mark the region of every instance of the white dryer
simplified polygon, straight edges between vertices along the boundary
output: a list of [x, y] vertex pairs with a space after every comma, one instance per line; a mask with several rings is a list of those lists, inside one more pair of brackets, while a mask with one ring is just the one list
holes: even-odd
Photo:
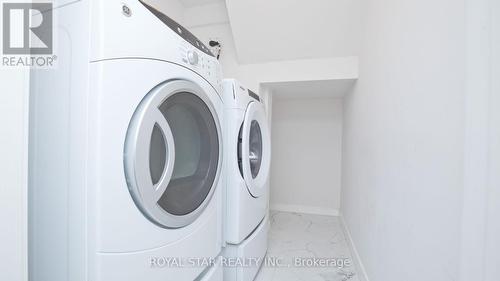
[[[227, 244], [224, 251], [225, 258], [235, 259], [241, 262], [249, 261], [256, 258], [263, 258], [267, 250], [267, 236], [269, 225], [267, 217], [269, 201], [269, 179], [271, 155], [271, 148], [270, 135], [267, 118], [264, 106], [259, 96], [233, 79], [225, 79], [223, 84], [225, 115], [225, 160], [227, 177], [226, 181], [225, 238]], [[261, 263], [243, 267], [225, 266], [224, 275], [225, 280], [231, 280], [248, 281], [253, 280]]]
[[210, 51], [187, 30], [157, 10], [139, 1], [125, 0], [83, 1], [56, 7], [58, 67], [52, 70], [37, 70], [32, 72], [30, 131], [29, 265], [30, 277], [32, 281], [186, 280], [222, 280], [222, 268], [211, 264], [222, 250], [223, 132], [223, 110], [220, 66]]

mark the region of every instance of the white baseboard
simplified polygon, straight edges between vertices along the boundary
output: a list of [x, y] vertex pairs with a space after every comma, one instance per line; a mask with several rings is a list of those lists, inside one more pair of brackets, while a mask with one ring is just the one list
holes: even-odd
[[354, 265], [356, 268], [358, 279], [361, 281], [369, 281], [365, 268], [362, 262], [359, 254], [353, 240], [349, 229], [342, 214], [340, 214], [340, 218], [342, 227], [348, 243], [352, 256]]
[[270, 209], [274, 211], [288, 212], [292, 212], [308, 214], [320, 215], [335, 216], [339, 216], [339, 211], [338, 209], [330, 208], [326, 208], [310, 206], [299, 205], [281, 204], [271, 204]]

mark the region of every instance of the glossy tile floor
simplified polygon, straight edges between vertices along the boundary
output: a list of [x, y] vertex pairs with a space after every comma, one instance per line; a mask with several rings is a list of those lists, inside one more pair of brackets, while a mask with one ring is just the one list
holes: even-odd
[[[267, 257], [268, 264], [262, 267], [256, 279], [258, 281], [355, 281], [359, 281], [352, 263], [352, 257], [340, 221], [339, 217], [324, 216], [279, 212], [271, 212], [271, 227], [269, 235], [269, 245]], [[343, 267], [339, 264], [346, 260], [350, 261], [350, 265]], [[329, 262], [326, 266], [318, 263], [321, 261]], [[282, 266], [272, 266], [272, 262], [278, 263]], [[296, 263], [297, 259], [301, 261], [302, 265]]]

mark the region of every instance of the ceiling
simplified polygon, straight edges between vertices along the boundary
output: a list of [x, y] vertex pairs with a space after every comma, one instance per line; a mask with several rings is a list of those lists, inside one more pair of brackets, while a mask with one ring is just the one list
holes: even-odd
[[224, 2], [224, 0], [179, 0], [184, 7], [189, 8], [197, 6], [199, 6], [213, 3]]
[[[358, 45], [360, 21], [360, 0], [311, 0], [307, 1], [299, 0], [226, 0], [227, 8], [239, 62], [244, 64], [296, 59], [356, 56]], [[186, 3], [196, 0], [181, 0]]]
[[268, 89], [270, 89], [274, 97], [278, 99], [286, 99], [293, 98], [291, 99], [306, 98], [342, 98], [351, 90], [355, 82], [355, 79], [338, 79], [334, 80], [301, 81], [264, 83], [262, 86]]

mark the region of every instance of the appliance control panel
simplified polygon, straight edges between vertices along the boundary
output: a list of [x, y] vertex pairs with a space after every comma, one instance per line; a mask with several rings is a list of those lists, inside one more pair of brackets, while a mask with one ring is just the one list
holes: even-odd
[[149, 10], [169, 28], [189, 43], [200, 52], [202, 52], [210, 56], [214, 57], [210, 50], [188, 30], [166, 15], [152, 7], [140, 0], [141, 4], [142, 4]]
[[139, 2], [143, 5], [159, 19], [166, 26], [177, 34], [179, 39], [176, 45], [179, 45], [178, 53], [180, 56], [178, 61], [182, 65], [196, 72], [205, 78], [210, 83], [220, 91], [222, 88], [222, 72], [218, 61], [209, 49], [197, 38], [188, 30], [166, 15], [140, 0]]
[[191, 69], [196, 72], [203, 76], [212, 83], [216, 86], [221, 87], [222, 85], [222, 75], [218, 61], [213, 57], [206, 54], [194, 48], [190, 44], [184, 43], [186, 44], [180, 44], [179, 51], [180, 58], [184, 66]]

